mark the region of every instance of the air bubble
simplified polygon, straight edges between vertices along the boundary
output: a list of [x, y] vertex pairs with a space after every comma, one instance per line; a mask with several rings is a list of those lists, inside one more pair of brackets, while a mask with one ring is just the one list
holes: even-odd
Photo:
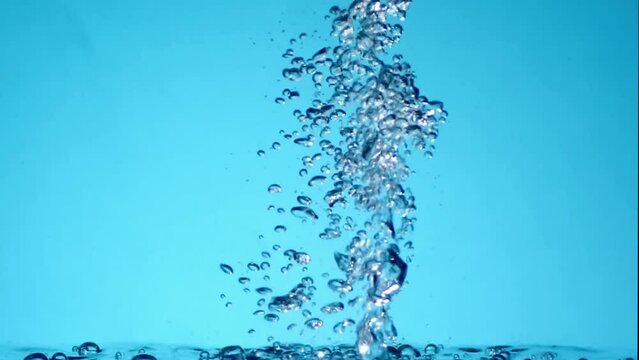
[[308, 186], [314, 187], [322, 185], [326, 182], [327, 178], [326, 177], [321, 175], [318, 175], [311, 178], [308, 183]]
[[297, 202], [302, 205], [306, 206], [310, 206], [312, 204], [312, 200], [310, 197], [306, 196], [298, 196], [297, 198]]
[[305, 326], [308, 328], [315, 330], [320, 328], [323, 326], [323, 322], [321, 319], [317, 318], [311, 318], [305, 322]]
[[261, 295], [267, 295], [271, 293], [272, 293], [272, 289], [268, 287], [260, 287], [254, 290]]
[[233, 269], [230, 265], [224, 264], [220, 264], [220, 268], [224, 273], [229, 274], [233, 274]]
[[316, 220], [318, 219], [318, 215], [311, 209], [307, 207], [303, 206], [296, 206], [291, 209], [291, 213], [295, 216], [302, 219], [309, 220]]
[[280, 185], [276, 184], [271, 184], [267, 189], [269, 193], [278, 193], [282, 192], [282, 188]]

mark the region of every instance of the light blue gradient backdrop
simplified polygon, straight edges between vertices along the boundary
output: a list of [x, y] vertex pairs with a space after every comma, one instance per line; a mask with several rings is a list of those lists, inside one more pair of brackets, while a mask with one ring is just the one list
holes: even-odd
[[[270, 200], [264, 189], [273, 181], [296, 187], [299, 156], [287, 142], [281, 151], [259, 158], [254, 153], [279, 137], [278, 130], [296, 127], [290, 108], [272, 103], [284, 85], [279, 76], [288, 39], [303, 31], [327, 38], [330, 24], [323, 19], [333, 1], [4, 1], [0, 2], [0, 345], [66, 345], [86, 341], [209, 345], [263, 344], [268, 333], [289, 342], [297, 339], [250, 316], [255, 306], [244, 299], [234, 280], [219, 272], [218, 263], [228, 262], [239, 268], [275, 242], [271, 229], [277, 221], [264, 211]], [[637, 2], [629, 0], [602, 1], [417, 1], [410, 9], [402, 42], [397, 48], [414, 67], [418, 85], [427, 97], [443, 100], [450, 113], [433, 160], [411, 159], [416, 172], [410, 182], [418, 201], [418, 226], [413, 238], [417, 248], [406, 288], [392, 307], [397, 327], [406, 342], [456, 344], [534, 343], [637, 350]], [[344, 247], [344, 241], [322, 242], [310, 232], [288, 244], [327, 253]], [[300, 339], [315, 344], [326, 343], [330, 330]], [[322, 42], [310, 37], [302, 49], [307, 56]], [[219, 294], [224, 291], [237, 303], [225, 309]], [[315, 266], [334, 268], [330, 259], [317, 255]], [[252, 326], [259, 331], [252, 337], [245, 333]], [[294, 279], [278, 280], [287, 288]]]

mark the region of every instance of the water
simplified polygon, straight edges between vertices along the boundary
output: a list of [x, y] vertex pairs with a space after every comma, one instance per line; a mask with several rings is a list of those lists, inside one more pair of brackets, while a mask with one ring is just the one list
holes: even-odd
[[[314, 360], [331, 359], [361, 359], [357, 349], [351, 345], [314, 346], [299, 344], [281, 344], [276, 342], [269, 346], [245, 349], [237, 346], [230, 346], [222, 348], [204, 348], [200, 347], [155, 345], [141, 347], [130, 344], [117, 344], [103, 348], [91, 341], [74, 347], [71, 351], [61, 351], [57, 349], [43, 349], [30, 353], [28, 349], [22, 349], [0, 352], [0, 357], [8, 359], [18, 359], [29, 353], [24, 360], [69, 360], [74, 359], [99, 360], [103, 359], [118, 360], [128, 359], [133, 360], [211, 360], [215, 359], [238, 360], [263, 359], [267, 360], [284, 359]], [[504, 345], [479, 348], [468, 346], [450, 347], [434, 344], [428, 344], [420, 346], [413, 346], [406, 344], [388, 347], [389, 359], [405, 360], [410, 359], [437, 360], [465, 360], [469, 359], [488, 360], [559, 360], [566, 359], [611, 360], [615, 359], [622, 360], [630, 359], [620, 352], [606, 352], [590, 349], [571, 347], [512, 346]], [[87, 347], [86, 344], [95, 346]]]
[[[448, 115], [441, 102], [426, 97], [410, 63], [393, 49], [403, 35], [402, 21], [410, 15], [411, 0], [357, 0], [331, 7], [325, 18], [329, 24], [324, 31], [333, 37], [317, 49], [305, 45], [311, 31], [293, 36], [282, 53], [281, 91], [271, 95], [273, 107], [287, 108], [292, 116], [279, 137], [265, 140], [266, 147], [252, 151], [257, 160], [267, 164], [271, 155], [279, 153], [299, 182], [283, 182], [280, 174], [269, 174], [268, 185], [263, 187], [263, 197], [272, 203], [263, 212], [279, 216], [259, 237], [261, 248], [244, 249], [214, 266], [224, 281], [199, 286], [215, 286], [220, 307], [253, 315], [253, 320], [241, 325], [248, 336], [262, 339], [263, 347], [226, 346], [221, 348], [184, 346], [94, 343], [90, 341], [73, 347], [0, 349], [0, 358], [22, 358], [31, 360], [96, 359], [230, 359], [237, 360], [260, 359], [485, 359], [489, 360], [628, 359], [629, 351], [605, 351], [578, 347], [505, 345], [480, 347], [405, 343], [401, 327], [396, 327], [392, 317], [397, 298], [407, 284], [407, 277], [416, 267], [411, 255], [416, 247], [425, 247], [427, 240], [415, 238], [416, 199], [408, 185], [412, 167], [436, 156], [435, 143]], [[275, 328], [297, 335], [303, 344], [282, 342]], [[320, 243], [330, 253], [318, 255], [310, 243]], [[216, 329], [223, 329], [228, 319], [209, 325]], [[322, 331], [331, 333], [328, 343], [318, 336]], [[496, 319], [494, 324], [485, 324], [488, 332], [504, 319]]]

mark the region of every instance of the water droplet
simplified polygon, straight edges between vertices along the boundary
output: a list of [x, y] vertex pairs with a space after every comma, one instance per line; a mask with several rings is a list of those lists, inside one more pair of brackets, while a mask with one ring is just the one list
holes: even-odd
[[257, 303], [258, 306], [263, 306], [265, 304], [266, 300], [264, 298], [260, 298]]
[[312, 204], [312, 200], [310, 197], [301, 195], [303, 196], [297, 196], [297, 200], [299, 204], [307, 206], [309, 206]]
[[230, 308], [232, 306], [232, 302], [227, 302], [225, 305], [225, 307]]
[[271, 313], [267, 313], [269, 314], [264, 315], [264, 319], [270, 322], [277, 322], [279, 320], [279, 316], [275, 314]]
[[260, 264], [261, 269], [266, 271], [270, 269], [270, 263], [265, 261]]
[[264, 250], [261, 254], [262, 257], [266, 259], [270, 258], [271, 256], [269, 252], [265, 251]]
[[308, 173], [307, 169], [303, 169], [299, 170], [299, 176], [306, 176]]
[[248, 334], [254, 334], [255, 332], [255, 330], [253, 329], [249, 329], [248, 332]]
[[240, 277], [238, 280], [240, 284], [246, 284], [250, 282], [250, 278], [246, 277]]
[[285, 226], [281, 225], [277, 225], [274, 229], [275, 232], [277, 233], [281, 233], [286, 232], [287, 228]]
[[233, 269], [230, 265], [224, 264], [220, 264], [220, 268], [224, 273], [229, 274], [233, 274]]
[[275, 98], [275, 103], [280, 104], [285, 104], [285, 99], [280, 97], [276, 97], [278, 98]]
[[260, 269], [259, 265], [253, 262], [249, 262], [251, 263], [247, 264], [247, 268], [251, 271], [258, 271]]
[[281, 148], [281, 144], [278, 142], [273, 142], [272, 147], [271, 145], [272, 149], [277, 150], [279, 150]]

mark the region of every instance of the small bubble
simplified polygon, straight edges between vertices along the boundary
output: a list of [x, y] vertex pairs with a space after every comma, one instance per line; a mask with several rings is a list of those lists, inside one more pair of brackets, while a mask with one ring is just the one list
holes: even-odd
[[341, 312], [344, 308], [344, 304], [340, 302], [334, 302], [326, 305], [321, 308], [321, 311], [326, 314], [332, 314]]
[[230, 308], [232, 306], [232, 302], [227, 302], [225, 305], [225, 307]]
[[267, 191], [270, 193], [278, 193], [282, 192], [282, 188], [280, 185], [276, 184], [272, 184], [268, 187]]
[[279, 316], [275, 314], [271, 313], [269, 313], [264, 315], [264, 319], [270, 322], [277, 322], [279, 320]]
[[308, 320], [305, 322], [306, 327], [307, 327], [314, 330], [321, 328], [323, 326], [323, 322], [321, 319], [317, 318], [313, 318]]
[[266, 259], [270, 258], [271, 256], [269, 252], [265, 251], [264, 250], [261, 254], [262, 257]]
[[339, 322], [333, 327], [333, 331], [338, 334], [342, 334], [346, 331], [348, 327], [355, 325], [355, 321], [351, 319], [346, 319]]
[[285, 226], [281, 225], [277, 225], [274, 229], [275, 232], [277, 233], [281, 233], [286, 232], [287, 228]]
[[229, 274], [233, 274], [233, 269], [230, 265], [224, 264], [220, 264], [220, 268], [224, 273]]
[[271, 289], [267, 287], [260, 287], [254, 290], [261, 295], [267, 295], [271, 293], [272, 293], [272, 289]]
[[296, 206], [291, 209], [291, 214], [292, 214], [297, 217], [303, 219], [309, 219], [316, 220], [318, 219], [318, 215], [311, 209], [307, 207], [303, 206]]
[[248, 334], [254, 334], [255, 332], [255, 330], [253, 329], [249, 329], [248, 332]]
[[251, 263], [247, 264], [247, 268], [252, 271], [258, 271], [260, 269], [259, 265], [253, 262], [249, 262]]
[[306, 176], [308, 173], [307, 169], [303, 169], [299, 170], [299, 176]]
[[313, 187], [322, 185], [326, 182], [327, 178], [326, 177], [321, 175], [318, 175], [313, 177], [309, 180], [308, 185], [309, 186]]
[[265, 155], [265, 151], [263, 150], [258, 150], [257, 153], [257, 155], [261, 157]]
[[281, 148], [281, 144], [278, 142], [274, 142], [271, 147], [273, 148], [271, 149], [278, 150]]
[[312, 315], [310, 311], [308, 309], [304, 309], [306, 310], [303, 310], [302, 315], [307, 318], [308, 318]]
[[280, 104], [285, 104], [285, 99], [281, 97], [277, 97], [275, 100], [275, 103]]
[[266, 300], [264, 298], [260, 298], [257, 303], [258, 306], [263, 306], [265, 304]]
[[242, 284], [246, 284], [250, 282], [250, 278], [246, 277], [240, 277], [238, 280], [239, 283]]
[[260, 264], [260, 268], [265, 271], [270, 269], [270, 263], [265, 261]]

